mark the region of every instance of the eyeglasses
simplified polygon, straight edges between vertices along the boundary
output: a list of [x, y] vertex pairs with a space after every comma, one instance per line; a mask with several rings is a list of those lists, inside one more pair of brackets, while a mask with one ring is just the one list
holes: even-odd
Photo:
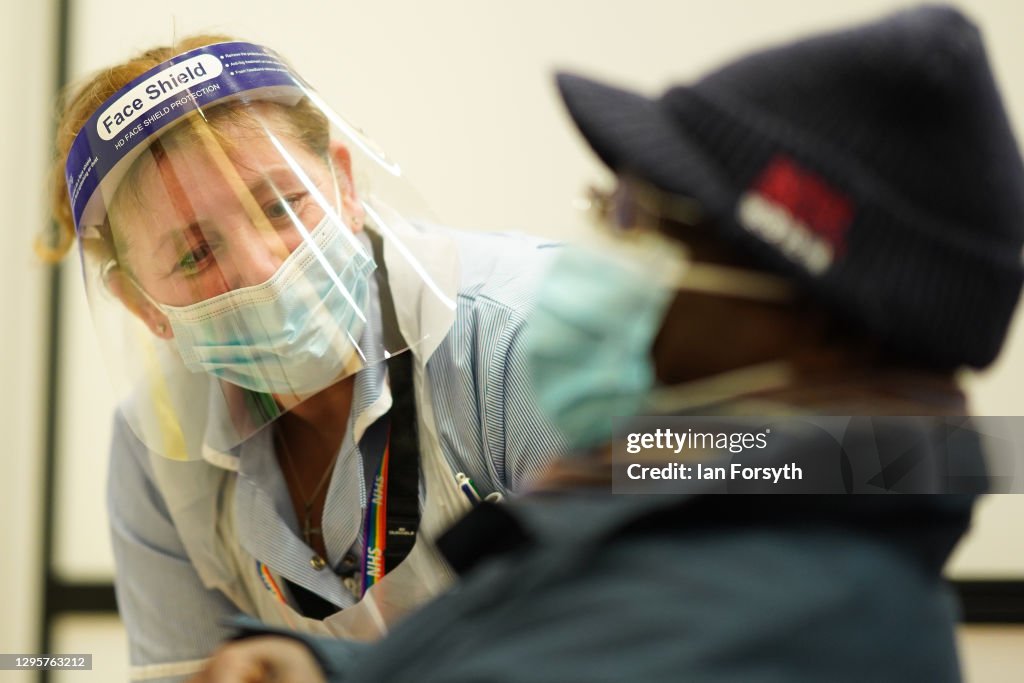
[[714, 261], [696, 261], [693, 254], [693, 243], [713, 236], [708, 234], [709, 223], [704, 217], [700, 205], [695, 199], [662, 191], [645, 182], [621, 177], [614, 191], [608, 192], [592, 187], [588, 188], [589, 210], [602, 228], [609, 229], [615, 235], [617, 248], [632, 243], [641, 252], [660, 260], [676, 258], [685, 263], [685, 275], [672, 283], [676, 288], [709, 294], [778, 303], [792, 301], [796, 295], [792, 283], [785, 278], [748, 266], [737, 267]]
[[703, 223], [703, 215], [700, 205], [695, 199], [662, 191], [643, 181], [629, 178], [621, 178], [612, 192], [593, 186], [587, 188], [586, 198], [592, 218], [601, 226], [620, 232], [639, 230], [672, 232], [681, 228], [699, 228]]

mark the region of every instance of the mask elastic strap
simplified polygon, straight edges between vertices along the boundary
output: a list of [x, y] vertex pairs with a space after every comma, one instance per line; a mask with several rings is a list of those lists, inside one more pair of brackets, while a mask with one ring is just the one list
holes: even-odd
[[112, 271], [117, 270], [121, 271], [129, 283], [138, 290], [138, 291], [147, 302], [159, 310], [164, 311], [164, 304], [159, 303], [151, 296], [137, 279], [130, 273], [124, 271], [115, 259], [109, 259], [100, 269], [100, 274], [101, 280], [107, 287], [107, 281]]
[[650, 394], [647, 401], [647, 407], [658, 413], [667, 413], [673, 411], [684, 411], [691, 412], [698, 408], [707, 407], [750, 394], [791, 385], [795, 373], [791, 362], [787, 360], [776, 360], [734, 369], [696, 380], [657, 389]]
[[606, 238], [608, 251], [622, 257], [626, 263], [640, 270], [645, 277], [651, 278], [667, 287], [685, 291], [770, 302], [787, 302], [797, 298], [797, 288], [788, 278], [756, 270], [692, 260], [689, 254], [689, 249], [680, 243], [671, 241], [660, 233], [639, 231], [612, 238]]
[[343, 213], [343, 207], [339, 184], [335, 168], [334, 163], [329, 157], [327, 161], [334, 189], [335, 199], [335, 212], [339, 220], [343, 224], [345, 224]]
[[796, 288], [787, 278], [752, 270], [698, 262], [690, 262], [684, 273], [674, 284], [677, 290], [772, 302], [787, 302], [796, 298]]

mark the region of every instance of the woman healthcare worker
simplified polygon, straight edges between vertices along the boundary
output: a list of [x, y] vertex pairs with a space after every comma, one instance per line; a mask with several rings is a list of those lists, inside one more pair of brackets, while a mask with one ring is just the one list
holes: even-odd
[[450, 574], [430, 540], [477, 501], [518, 487], [560, 448], [559, 437], [540, 417], [522, 379], [520, 329], [548, 249], [529, 238], [461, 234], [423, 224], [424, 214], [399, 167], [333, 111], [273, 50], [221, 36], [197, 36], [100, 72], [67, 102], [59, 132], [60, 188], [54, 198], [59, 230], [52, 251], [65, 252], [77, 234], [89, 304], [118, 398], [109, 474], [109, 500], [119, 608], [129, 636], [133, 679], [171, 681], [192, 674], [229, 631], [224, 620], [240, 613], [300, 631], [364, 640], [378, 638], [399, 617], [448, 585]]

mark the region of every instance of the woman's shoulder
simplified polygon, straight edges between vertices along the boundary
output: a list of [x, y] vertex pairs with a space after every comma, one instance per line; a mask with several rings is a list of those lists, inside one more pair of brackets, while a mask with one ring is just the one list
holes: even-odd
[[458, 254], [460, 274], [458, 297], [472, 302], [481, 299], [496, 303], [515, 306], [530, 298], [551, 257], [561, 244], [552, 239], [520, 232], [494, 232], [458, 229], [434, 224], [424, 225], [423, 229], [439, 233], [450, 239]]

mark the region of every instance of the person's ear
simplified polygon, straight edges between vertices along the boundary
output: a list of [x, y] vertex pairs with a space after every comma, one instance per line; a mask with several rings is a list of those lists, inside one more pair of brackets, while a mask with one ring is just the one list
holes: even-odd
[[365, 218], [365, 212], [359, 200], [353, 176], [351, 156], [347, 146], [336, 140], [330, 142], [329, 150], [330, 158], [340, 193], [344, 216], [349, 220], [349, 225], [353, 232], [361, 231]]
[[122, 302], [122, 304], [145, 324], [155, 336], [164, 339], [173, 338], [174, 334], [167, 318], [144, 294], [134, 280], [123, 273], [120, 268], [115, 265], [106, 269], [103, 280], [109, 291]]

